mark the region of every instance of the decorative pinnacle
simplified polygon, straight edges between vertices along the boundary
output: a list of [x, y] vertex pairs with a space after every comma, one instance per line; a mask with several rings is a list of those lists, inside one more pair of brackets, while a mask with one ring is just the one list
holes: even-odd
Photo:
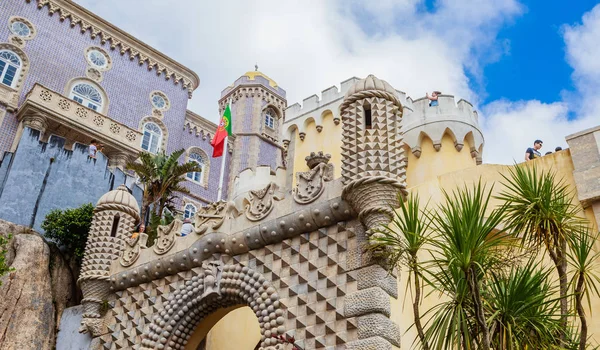
[[255, 71], [258, 71], [258, 67], [257, 62], [254, 67], [255, 67]]
[[325, 154], [324, 155], [322, 151], [317, 152], [319, 153], [312, 152], [309, 156], [305, 157], [305, 159], [309, 168], [310, 169], [311, 169], [315, 168], [318, 164], [322, 163], [327, 164], [332, 156], [329, 154]]

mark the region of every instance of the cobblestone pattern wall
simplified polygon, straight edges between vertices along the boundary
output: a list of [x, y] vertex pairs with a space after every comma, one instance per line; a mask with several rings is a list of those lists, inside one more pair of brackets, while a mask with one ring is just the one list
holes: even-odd
[[[241, 264], [258, 272], [277, 289], [281, 304], [285, 310], [285, 325], [287, 332], [295, 337], [298, 345], [305, 349], [323, 348], [334, 349], [359, 339], [359, 317], [346, 315], [345, 304], [348, 295], [358, 292], [359, 269], [363, 262], [362, 249], [354, 232], [358, 222], [341, 223], [305, 234], [240, 255], [228, 259], [225, 264]], [[111, 309], [106, 317], [108, 333], [100, 337], [103, 349], [139, 349], [143, 334], [148, 331], [153, 316], [161, 312], [170, 295], [183, 286], [186, 281], [202, 273], [200, 268], [195, 268], [189, 271], [183, 272], [121, 291], [116, 293], [110, 303]], [[364, 323], [370, 324], [371, 320], [364, 319]]]

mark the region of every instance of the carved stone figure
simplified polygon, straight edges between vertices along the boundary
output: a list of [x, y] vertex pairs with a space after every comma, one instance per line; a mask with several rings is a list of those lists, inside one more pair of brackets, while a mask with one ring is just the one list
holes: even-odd
[[144, 233], [140, 233], [139, 235], [125, 239], [125, 249], [121, 258], [120, 263], [123, 267], [128, 267], [132, 265], [136, 262], [140, 255], [142, 248], [146, 248], [146, 244], [148, 236]]
[[254, 191], [253, 190], [249, 191], [248, 197], [246, 198], [245, 213], [249, 221], [258, 221], [266, 217], [272, 210], [274, 206], [274, 200], [278, 201], [284, 199], [283, 193], [279, 192], [276, 184], [272, 182], [262, 189]]
[[195, 233], [199, 235], [204, 234], [209, 228], [215, 230], [219, 228], [223, 223], [226, 217], [227, 212], [230, 207], [229, 203], [225, 201], [220, 201], [218, 202], [214, 202], [200, 208], [196, 213], [194, 218], [195, 222]]
[[223, 264], [221, 261], [216, 261], [212, 261], [204, 262], [202, 266], [204, 270], [204, 292], [202, 298], [204, 298], [215, 295], [221, 295], [220, 291], [219, 286], [221, 279]]
[[183, 223], [180, 219], [175, 219], [168, 225], [164, 225], [158, 226], [157, 231], [157, 237], [154, 246], [154, 251], [158, 254], [163, 254], [167, 252], [171, 249], [175, 242], [176, 234], [181, 231]]
[[298, 172], [297, 175], [296, 187], [294, 190], [294, 199], [297, 203], [304, 204], [310, 203], [317, 199], [324, 191], [324, 183], [333, 180], [333, 164], [328, 164], [331, 156], [320, 151], [316, 154], [313, 152], [305, 158], [310, 171], [306, 172]]

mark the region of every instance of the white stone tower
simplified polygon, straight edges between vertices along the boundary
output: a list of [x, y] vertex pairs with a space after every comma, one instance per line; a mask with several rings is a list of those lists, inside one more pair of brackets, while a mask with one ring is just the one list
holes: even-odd
[[484, 139], [478, 121], [478, 116], [470, 103], [462, 99], [456, 102], [453, 95], [439, 95], [438, 100], [439, 106], [429, 106], [429, 101], [425, 98], [414, 100], [407, 98], [403, 110], [403, 119], [402, 128], [404, 135], [405, 148], [411, 152], [409, 156], [407, 178], [408, 186], [412, 187], [424, 182], [434, 179], [441, 174], [460, 170], [481, 164]]
[[352, 206], [371, 233], [376, 226], [387, 223], [393, 207], [398, 207], [399, 193], [402, 197], [406, 196], [406, 166], [401, 128], [402, 108], [395, 89], [389, 84], [370, 74], [366, 79], [359, 80], [347, 92], [340, 108], [342, 117], [343, 129], [342, 162], [342, 173], [344, 188], [342, 195]]
[[111, 261], [118, 259], [123, 249], [124, 240], [128, 237], [140, 220], [138, 203], [125, 186], [121, 185], [117, 189], [107, 193], [100, 198], [94, 210], [94, 215], [87, 242], [80, 275], [78, 281], [83, 292], [83, 300], [84, 312], [80, 332], [85, 333], [89, 332], [94, 336], [101, 334], [102, 318], [101, 310], [110, 292], [109, 280]]

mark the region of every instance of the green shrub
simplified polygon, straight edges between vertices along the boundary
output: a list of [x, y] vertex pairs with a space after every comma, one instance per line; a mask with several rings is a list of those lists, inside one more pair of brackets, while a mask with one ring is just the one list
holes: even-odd
[[[9, 272], [13, 271], [14, 269], [10, 267], [6, 264], [6, 259], [7, 247], [6, 247], [10, 241], [12, 237], [13, 236], [9, 234], [7, 238], [0, 236], [0, 277]], [[0, 286], [2, 284], [1, 280], [0, 282]]]
[[83, 257], [88, 235], [91, 225], [94, 206], [90, 203], [85, 204], [78, 208], [63, 210], [57, 209], [48, 213], [41, 226], [45, 233], [46, 237], [54, 241], [60, 246], [66, 250], [66, 254], [75, 259], [79, 264]]

